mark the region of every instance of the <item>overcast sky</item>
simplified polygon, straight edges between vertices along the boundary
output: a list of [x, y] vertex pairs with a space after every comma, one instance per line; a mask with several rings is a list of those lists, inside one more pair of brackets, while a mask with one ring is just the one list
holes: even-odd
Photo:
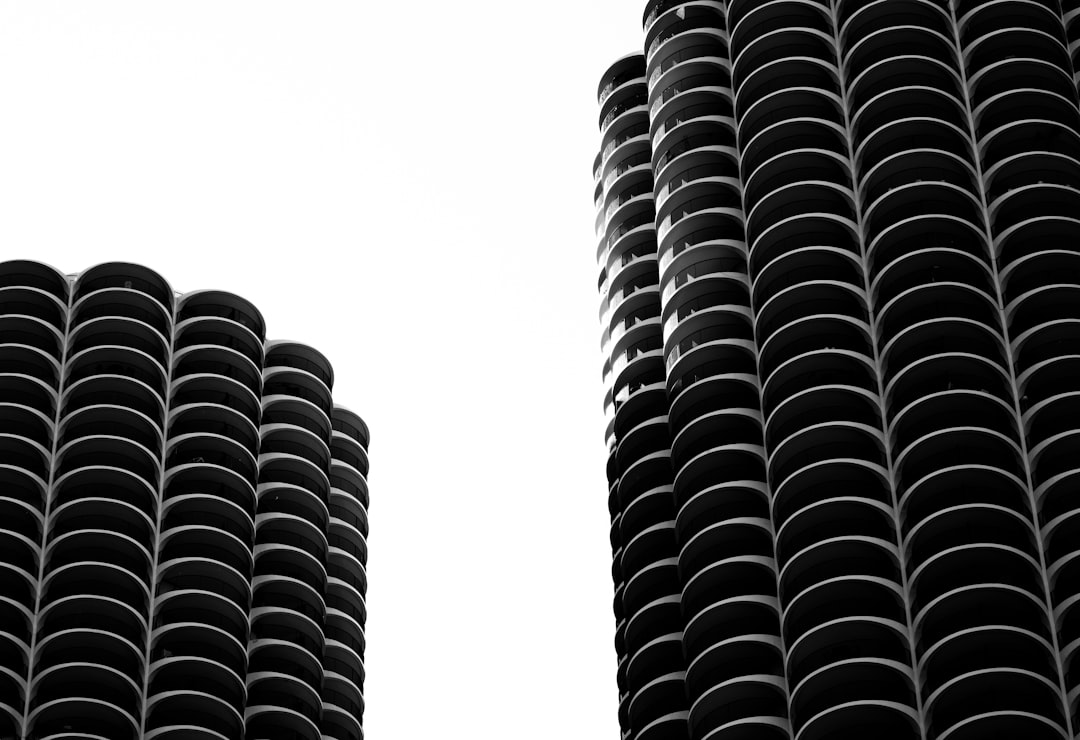
[[640, 47], [642, 0], [340, 2], [0, 0], [0, 259], [31, 258], [72, 273], [114, 259], [156, 268], [179, 291], [218, 287], [247, 297], [263, 311], [271, 338], [296, 339], [322, 349], [336, 368], [335, 399], [364, 416], [372, 430], [366, 735], [370, 738], [618, 738], [606, 501], [591, 167], [598, 145], [596, 90], [599, 76], [613, 59]]

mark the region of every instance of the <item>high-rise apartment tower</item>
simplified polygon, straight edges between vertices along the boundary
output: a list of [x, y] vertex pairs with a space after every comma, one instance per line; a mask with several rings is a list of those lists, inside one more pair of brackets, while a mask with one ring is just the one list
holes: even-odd
[[644, 7], [645, 51], [615, 61], [599, 84], [601, 149], [594, 165], [605, 382], [620, 722], [624, 738], [636, 740], [848, 739], [906, 740], [1071, 739], [1080, 732], [1080, 453], [1080, 3], [1052, 0], [654, 0]]
[[332, 403], [332, 367], [321, 353], [295, 342], [266, 342], [262, 315], [248, 301], [229, 293], [206, 290], [177, 295], [160, 275], [135, 264], [103, 264], [71, 277], [31, 261], [0, 262], [0, 737], [42, 740], [361, 740], [366, 573], [368, 430], [359, 416]]

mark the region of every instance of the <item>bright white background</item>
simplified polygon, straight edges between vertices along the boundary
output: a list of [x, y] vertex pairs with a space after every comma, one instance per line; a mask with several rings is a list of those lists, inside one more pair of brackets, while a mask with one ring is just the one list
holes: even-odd
[[643, 0], [297, 1], [0, 0], [0, 259], [32, 258], [72, 273], [104, 261], [131, 260], [156, 269], [180, 291], [218, 287], [247, 297], [263, 310], [270, 337], [300, 340], [325, 351], [337, 369], [336, 400], [360, 413], [372, 427], [370, 576], [365, 730], [372, 740], [407, 738], [617, 738], [616, 692], [605, 484], [591, 167], [598, 146], [596, 85], [612, 60], [640, 46]]

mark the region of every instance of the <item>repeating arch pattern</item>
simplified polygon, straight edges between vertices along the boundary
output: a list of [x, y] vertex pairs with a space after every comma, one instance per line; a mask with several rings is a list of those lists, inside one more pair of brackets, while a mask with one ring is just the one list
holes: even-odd
[[332, 403], [333, 372], [325, 357], [303, 344], [266, 341], [261, 313], [243, 298], [216, 290], [176, 294], [163, 278], [143, 266], [111, 262], [68, 277], [36, 262], [0, 262], [0, 552], [0, 736], [47, 738], [290, 738], [358, 740], [362, 737], [367, 512], [368, 430], [359, 416]]
[[[657, 301], [648, 307], [661, 329], [648, 350], [662, 354], [662, 375], [649, 376], [666, 394], [667, 443], [658, 430], [644, 447], [615, 412], [617, 373], [607, 374], [612, 490], [627, 472], [646, 477], [664, 460], [673, 472], [676, 599], [662, 602], [666, 613], [681, 613], [686, 725], [670, 737], [719, 739], [761, 735], [798, 739], [870, 734], [891, 738], [976, 738], [998, 733], [1066, 739], [1080, 731], [1080, 583], [1075, 544], [1080, 518], [1074, 495], [1080, 404], [1080, 115], [1076, 72], [1080, 65], [1080, 4], [1072, 0], [649, 0], [644, 15], [644, 98], [647, 132], [633, 166], [640, 182], [652, 178], [651, 225], [644, 209], [632, 228], [655, 234], [652, 255], [643, 239], [634, 260], [657, 263]], [[612, 246], [610, 171], [605, 148], [595, 162], [601, 256]], [[627, 64], [605, 74], [600, 103], [609, 110]], [[631, 563], [649, 562], [651, 538], [636, 541]], [[653, 727], [623, 722], [624, 737], [653, 736]], [[627, 347], [604, 337], [611, 370]], [[648, 582], [660, 594], [665, 571], [657, 569]]]

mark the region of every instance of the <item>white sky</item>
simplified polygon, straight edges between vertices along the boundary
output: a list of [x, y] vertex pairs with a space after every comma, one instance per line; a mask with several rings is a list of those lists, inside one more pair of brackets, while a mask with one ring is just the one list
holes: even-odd
[[338, 372], [334, 399], [361, 414], [373, 429], [365, 733], [371, 738], [616, 738], [618, 730], [605, 483], [591, 166], [598, 144], [596, 86], [608, 63], [641, 45], [642, 0], [335, 2], [226, 1], [0, 0], [0, 259], [32, 258], [72, 273], [113, 259], [146, 263], [182, 291], [215, 287], [243, 295], [262, 309], [270, 337], [300, 340], [325, 351]]

